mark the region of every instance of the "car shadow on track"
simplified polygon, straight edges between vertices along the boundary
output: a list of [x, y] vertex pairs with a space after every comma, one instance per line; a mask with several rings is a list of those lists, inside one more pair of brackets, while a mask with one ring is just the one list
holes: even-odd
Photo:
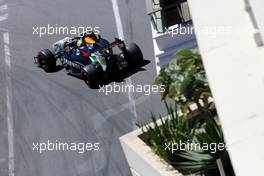
[[[127, 67], [120, 71], [119, 71], [116, 73], [103, 79], [98, 87], [89, 87], [92, 89], [99, 89], [100, 87], [100, 86], [107, 85], [113, 82], [124, 82], [125, 80], [126, 79], [131, 76], [138, 72], [145, 71], [147, 70], [144, 68], [142, 68], [150, 63], [150, 61], [148, 60], [144, 60], [142, 64], [139, 65], [132, 68], [133, 67]], [[67, 74], [69, 75], [79, 79], [82, 80], [82, 77], [81, 77], [75, 75]]]
[[53, 73], [58, 72], [64, 69], [64, 67], [60, 65], [57, 65], [55, 69], [51, 71], [49, 71], [49, 73]]
[[144, 68], [142, 68], [150, 63], [150, 61], [148, 60], [144, 60], [143, 63], [133, 68], [128, 67], [117, 73], [111, 77], [110, 78], [110, 79], [105, 80], [104, 85], [110, 84], [112, 82], [124, 82], [126, 78], [127, 78], [133, 75], [138, 72], [145, 71], [147, 70]]

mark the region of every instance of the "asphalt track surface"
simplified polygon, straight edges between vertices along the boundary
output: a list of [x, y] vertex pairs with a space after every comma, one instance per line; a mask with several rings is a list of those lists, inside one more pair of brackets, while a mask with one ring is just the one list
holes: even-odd
[[[133, 130], [137, 121], [149, 119], [150, 111], [157, 113], [163, 111], [158, 94], [144, 95], [144, 93], [134, 93], [133, 96], [136, 106], [137, 117], [131, 109], [131, 102], [128, 97], [128, 93], [117, 93], [106, 96], [96, 89], [89, 89], [82, 80], [65, 74], [64, 70], [54, 73], [46, 73], [34, 65], [32, 58], [40, 49], [50, 48], [51, 44], [64, 37], [64, 35], [46, 35], [41, 38], [37, 35], [33, 35], [33, 26], [61, 25], [66, 26], [99, 26], [101, 35], [110, 40], [118, 36], [114, 16], [111, 0], [80, 0], [76, 1], [64, 0], [28, 0], [24, 1], [18, 0], [0, 1], [1, 4], [8, 3], [8, 20], [0, 22], [0, 123], [0, 176], [8, 176], [8, 148], [6, 90], [6, 79], [3, 43], [3, 30], [8, 30], [10, 38], [11, 68], [11, 83], [12, 103], [14, 139], [14, 162], [15, 176], [130, 176], [130, 172], [118, 139], [122, 135]], [[150, 29], [149, 18], [146, 14], [145, 1], [118, 0], [126, 41], [138, 43], [143, 51], [145, 60], [152, 61], [130, 76], [133, 84], [152, 84], [156, 73], [154, 61], [153, 48]], [[49, 151], [41, 154], [33, 150], [33, 143], [40, 142], [45, 142], [48, 140], [53, 141], [58, 140], [62, 142], [100, 142], [100, 151], [93, 151], [82, 154], [75, 152], [63, 152]], [[124, 82], [119, 82], [116, 84], [124, 84], [128, 78], [124, 78]]]

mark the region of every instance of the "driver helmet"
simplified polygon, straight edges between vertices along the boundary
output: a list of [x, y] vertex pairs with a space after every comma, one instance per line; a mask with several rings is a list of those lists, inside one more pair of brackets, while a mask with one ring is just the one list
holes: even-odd
[[95, 44], [96, 42], [93, 38], [89, 37], [85, 37], [84, 40], [86, 44], [91, 45]]

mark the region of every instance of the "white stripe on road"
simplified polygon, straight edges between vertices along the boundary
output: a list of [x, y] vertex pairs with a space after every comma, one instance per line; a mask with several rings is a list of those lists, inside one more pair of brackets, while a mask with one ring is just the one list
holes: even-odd
[[0, 22], [8, 19], [8, 14], [7, 13], [5, 14], [0, 16]]
[[114, 13], [116, 25], [119, 38], [122, 40], [124, 40], [125, 37], [124, 36], [123, 28], [122, 24], [122, 20], [121, 20], [119, 8], [117, 0], [112, 0], [113, 11]]
[[[117, 29], [118, 35], [118, 37], [122, 40], [126, 39], [125, 38], [123, 29], [122, 22], [121, 18], [118, 4], [117, 0], [112, 0], [112, 3], [114, 15]], [[137, 115], [135, 99], [134, 100], [133, 92], [128, 91], [128, 96], [130, 104], [131, 111], [135, 117], [135, 123], [136, 123], [138, 119], [138, 115]], [[131, 78], [128, 78], [127, 81], [127, 85], [132, 85], [132, 81]], [[136, 125], [134, 124], [135, 125], [134, 128], [136, 128]]]
[[[128, 98], [130, 102], [131, 106], [130, 109], [131, 107], [131, 111], [135, 117], [135, 124], [133, 125], [136, 125], [138, 118], [138, 117], [136, 109], [136, 103], [134, 97], [133, 92], [128, 91]], [[132, 84], [132, 79], [130, 78], [128, 78], [127, 80], [127, 84], [130, 88]], [[136, 126], [135, 127], [136, 129]]]
[[0, 8], [0, 12], [8, 9], [8, 8], [7, 4], [3, 4], [5, 5], [1, 5]]
[[11, 77], [11, 66], [10, 47], [9, 32], [4, 32], [3, 36], [4, 42], [4, 48], [5, 64], [6, 84], [6, 97], [7, 109], [7, 113], [8, 133], [8, 154], [9, 164], [8, 162], [9, 168], [9, 176], [14, 176], [14, 140], [13, 121], [12, 102], [12, 91], [11, 86], [12, 88]]

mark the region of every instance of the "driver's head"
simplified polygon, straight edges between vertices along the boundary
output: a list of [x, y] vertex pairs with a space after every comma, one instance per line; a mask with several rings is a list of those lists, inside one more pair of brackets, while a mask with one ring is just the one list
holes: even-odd
[[96, 43], [96, 42], [93, 38], [89, 37], [85, 37], [84, 40], [85, 43], [89, 45], [92, 45]]

